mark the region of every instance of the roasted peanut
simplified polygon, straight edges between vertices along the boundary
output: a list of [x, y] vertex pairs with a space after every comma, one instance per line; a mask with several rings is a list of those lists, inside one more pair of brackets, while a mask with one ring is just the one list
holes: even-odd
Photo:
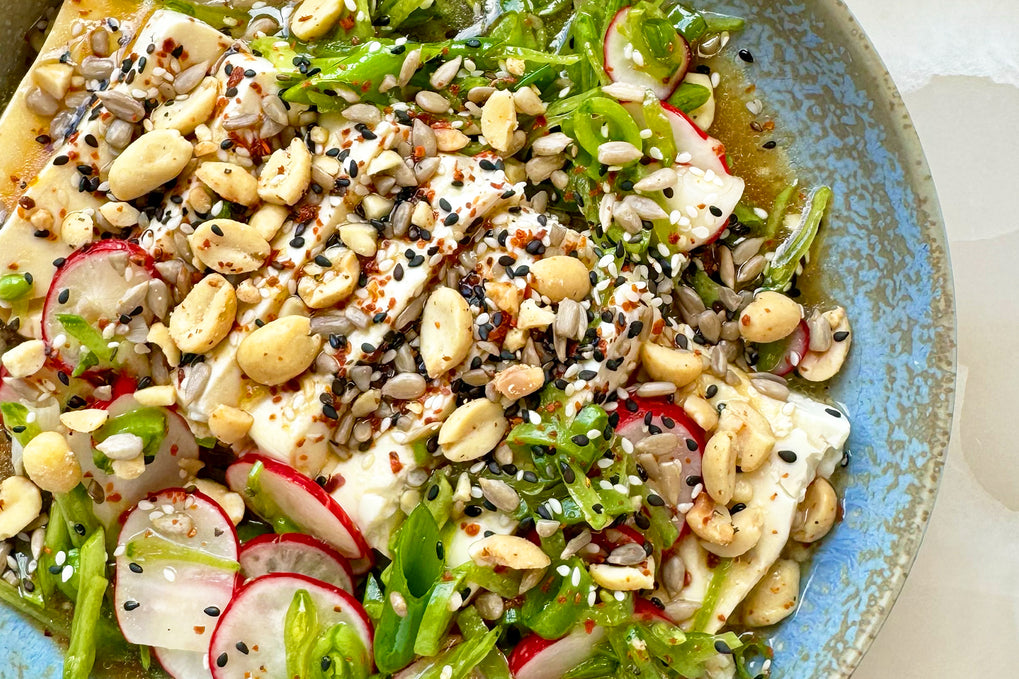
[[824, 537], [832, 528], [837, 517], [838, 509], [838, 496], [831, 484], [825, 478], [817, 477], [806, 489], [804, 499], [799, 503], [793, 522], [791, 535], [794, 540], [806, 543], [812, 543]]
[[204, 278], [192, 289], [181, 303], [171, 312], [169, 324], [169, 334], [174, 343], [182, 352], [203, 354], [211, 350], [225, 338], [231, 329], [235, 319], [237, 303], [234, 289], [224, 277], [216, 273]]
[[258, 383], [270, 386], [282, 384], [304, 372], [312, 363], [320, 350], [322, 342], [321, 337], [310, 334], [310, 320], [302, 316], [288, 316], [270, 322], [249, 334], [238, 347], [237, 362], [246, 375]]

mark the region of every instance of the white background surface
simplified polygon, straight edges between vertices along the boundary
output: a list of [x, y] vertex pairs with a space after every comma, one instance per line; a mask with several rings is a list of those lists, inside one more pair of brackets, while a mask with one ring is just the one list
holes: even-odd
[[899, 87], [919, 133], [936, 182], [950, 242], [958, 307], [959, 375], [954, 431], [941, 490], [921, 552], [895, 608], [853, 679], [1009, 678], [1019, 676], [1019, 485], [1019, 294], [1019, 0], [845, 0], [875, 45]]

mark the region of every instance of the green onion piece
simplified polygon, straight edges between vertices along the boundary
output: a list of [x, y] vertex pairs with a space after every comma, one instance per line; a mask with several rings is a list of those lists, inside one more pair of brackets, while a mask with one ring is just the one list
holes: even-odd
[[489, 632], [489, 629], [474, 606], [469, 606], [461, 611], [457, 618], [457, 624], [461, 633], [465, 639], [475, 639], [483, 636]]
[[706, 307], [711, 308], [711, 306], [720, 300], [718, 290], [720, 286], [702, 269], [697, 269], [693, 277], [692, 286], [698, 294]]
[[707, 103], [711, 96], [711, 91], [704, 86], [689, 82], [682, 82], [670, 96], [667, 101], [671, 105], [687, 114], [697, 109]]
[[819, 229], [820, 223], [832, 194], [831, 188], [823, 185], [814, 191], [804, 211], [800, 224], [788, 238], [780, 244], [764, 273], [764, 288], [771, 290], [784, 290], [790, 285], [800, 261], [807, 255]]
[[732, 559], [723, 559], [713, 570], [712, 577], [710, 581], [702, 603], [694, 619], [693, 629], [699, 631], [706, 628], [717, 605], [732, 565]]
[[139, 661], [142, 667], [146, 672], [151, 668], [151, 647], [149, 646], [143, 645], [139, 647]]
[[110, 419], [98, 430], [93, 434], [93, 438], [97, 443], [101, 443], [111, 436], [126, 433], [138, 436], [143, 442], [143, 455], [147, 458], [152, 458], [158, 451], [165, 437], [167, 429], [167, 421], [165, 411], [160, 408], [145, 407], [132, 410]]
[[13, 402], [0, 403], [0, 414], [3, 420], [3, 425], [22, 446], [26, 445], [42, 431], [40, 427], [36, 421], [29, 421], [30, 410], [21, 403]]
[[[497, 627], [480, 637], [465, 640], [434, 658], [424, 671], [415, 675], [415, 679], [440, 679], [444, 677], [451, 679], [467, 679], [475, 667], [485, 659], [494, 648], [502, 630]], [[447, 667], [451, 668], [452, 672], [443, 669]]]
[[68, 493], [58, 493], [53, 495], [54, 502], [58, 505], [72, 543], [76, 547], [82, 547], [87, 539], [96, 532], [101, 530], [99, 522], [96, 518], [93, 510], [94, 504], [83, 484], [79, 484]]
[[264, 470], [264, 465], [260, 462], [256, 462], [249, 471], [244, 491], [246, 503], [254, 513], [267, 522], [277, 534], [302, 532], [300, 528], [288, 517], [281, 510], [266, 493], [261, 491], [261, 475]]
[[49, 509], [49, 520], [47, 524], [44, 540], [44, 547], [39, 559], [39, 565], [36, 572], [36, 577], [43, 595], [46, 600], [50, 597], [60, 580], [59, 576], [50, 572], [49, 567], [55, 564], [55, 554], [62, 551], [66, 554], [72, 547], [67, 525], [64, 520], [59, 504], [53, 502]]
[[558, 573], [558, 566], [555, 562], [538, 585], [527, 592], [521, 607], [521, 623], [544, 638], [551, 639], [563, 636], [571, 630], [588, 608], [587, 600], [592, 584], [591, 577], [585, 565], [577, 557], [561, 563], [568, 567], [569, 571], [565, 577]]
[[563, 679], [601, 679], [604, 677], [616, 676], [615, 672], [618, 666], [618, 662], [604, 655], [598, 655], [586, 660], [572, 668], [563, 675]]
[[658, 148], [662, 156], [659, 160], [664, 166], [671, 166], [676, 158], [677, 150], [671, 124], [657, 96], [648, 91], [643, 102], [642, 107], [646, 127], [653, 133], [645, 142], [645, 146], [648, 152], [653, 148]]
[[363, 607], [370, 618], [376, 623], [381, 617], [384, 606], [384, 594], [381, 584], [374, 574], [369, 574], [365, 586], [365, 591], [362, 602]]
[[229, 572], [237, 572], [240, 567], [237, 561], [218, 556], [201, 550], [180, 545], [154, 533], [149, 535], [133, 539], [126, 544], [126, 555], [135, 561], [141, 564], [151, 561], [179, 561], [203, 565]]
[[710, 34], [716, 34], [726, 32], [734, 32], [742, 30], [745, 26], [745, 20], [741, 17], [712, 12], [702, 12], [706, 23], [706, 32]]
[[432, 474], [432, 479], [425, 486], [423, 503], [428, 507], [440, 530], [446, 525], [452, 515], [452, 488], [446, 475], [441, 473]]
[[10, 302], [22, 299], [30, 293], [33, 287], [33, 283], [27, 274], [13, 273], [0, 276], [0, 300]]
[[51, 610], [22, 597], [18, 588], [0, 579], [0, 601], [35, 621], [54, 634], [60, 636], [67, 637], [70, 633], [70, 629], [64, 618], [53, 614]]
[[85, 319], [80, 316], [72, 314], [57, 314], [57, 319], [63, 327], [66, 333], [76, 340], [99, 360], [105, 363], [112, 361], [116, 352], [95, 328], [90, 325]]
[[789, 203], [797, 187], [797, 181], [794, 182], [782, 190], [775, 199], [771, 212], [769, 214], [763, 235], [766, 238], [774, 238], [777, 234], [788, 208]]
[[306, 677], [308, 673], [309, 653], [318, 636], [318, 612], [314, 601], [308, 591], [300, 588], [294, 595], [285, 615], [284, 626], [284, 641], [287, 673], [287, 677]]
[[[377, 668], [384, 673], [392, 673], [409, 664], [414, 659], [414, 644], [433, 586], [444, 572], [444, 552], [438, 527], [429, 509], [420, 504], [404, 522], [395, 537], [392, 552], [394, 557], [385, 591], [384, 608], [374, 637], [374, 652]], [[402, 610], [398, 613], [394, 606], [395, 600]]]
[[675, 28], [688, 42], [693, 42], [701, 38], [707, 31], [707, 23], [703, 16], [700, 12], [689, 9], [679, 4], [677, 4], [668, 10], [668, 18]]
[[460, 589], [464, 580], [465, 570], [459, 568], [454, 572], [449, 574], [438, 581], [432, 589], [425, 607], [414, 644], [414, 651], [417, 655], [430, 657], [439, 654], [455, 613], [451, 609], [450, 602], [453, 597]]
[[639, 128], [631, 116], [622, 105], [605, 97], [593, 97], [582, 102], [577, 110], [577, 115], [573, 122], [573, 134], [584, 151], [596, 159], [600, 145], [610, 141], [626, 141], [640, 149], [642, 145]]
[[88, 679], [96, 658], [96, 633], [104, 596], [109, 583], [105, 577], [106, 567], [105, 534], [101, 528], [96, 530], [82, 548], [80, 563], [80, 587], [72, 621], [69, 647], [65, 657], [63, 679]]
[[765, 227], [766, 222], [755, 211], [751, 206], [742, 201], [734, 207], [733, 213], [739, 222], [756, 232], [761, 232]]
[[321, 633], [310, 649], [307, 658], [308, 673], [300, 676], [308, 679], [367, 679], [372, 662], [370, 652], [365, 646], [359, 634], [349, 624], [339, 623]]

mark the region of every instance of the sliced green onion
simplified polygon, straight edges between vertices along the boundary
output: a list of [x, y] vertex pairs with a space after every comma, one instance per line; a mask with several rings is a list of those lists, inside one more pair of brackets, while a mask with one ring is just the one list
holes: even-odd
[[764, 232], [764, 238], [773, 238], [776, 236], [785, 216], [790, 201], [797, 187], [797, 182], [795, 181], [780, 192], [777, 196], [768, 217]]
[[0, 301], [10, 302], [19, 300], [24, 298], [31, 292], [33, 285], [31, 278], [27, 274], [15, 273], [0, 276]]
[[572, 126], [575, 137], [582, 148], [593, 157], [597, 158], [599, 146], [610, 141], [625, 141], [641, 149], [642, 141], [639, 128], [631, 116], [621, 104], [604, 97], [593, 97], [582, 102], [577, 110], [577, 115]]
[[801, 260], [807, 255], [816, 236], [824, 213], [833, 193], [828, 186], [821, 186], [814, 191], [804, 211], [800, 224], [776, 250], [773, 258], [765, 270], [763, 288], [771, 290], [784, 290], [790, 285]]
[[71, 626], [70, 641], [65, 657], [63, 675], [64, 679], [89, 679], [96, 657], [96, 636], [104, 595], [110, 582], [105, 578], [106, 568], [105, 532], [99, 527], [82, 548], [79, 570], [80, 585]]

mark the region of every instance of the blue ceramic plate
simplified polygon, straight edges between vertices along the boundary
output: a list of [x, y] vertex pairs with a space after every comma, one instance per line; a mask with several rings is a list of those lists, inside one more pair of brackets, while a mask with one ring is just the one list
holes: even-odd
[[[746, 0], [714, 0], [696, 4], [747, 17], [749, 27], [737, 40], [757, 57], [750, 74], [767, 109], [793, 135], [787, 139], [799, 175], [806, 184], [829, 183], [836, 192], [820, 254], [825, 288], [851, 311], [855, 339], [849, 362], [830, 394], [845, 407], [853, 422], [849, 473], [844, 475], [845, 519], [822, 544], [805, 579], [800, 610], [775, 632], [775, 676], [793, 679], [849, 676], [887, 616], [917, 552], [934, 501], [950, 430], [955, 374], [955, 315], [946, 240], [931, 176], [904, 105], [874, 49], [840, 0], [761, 2]], [[0, 610], [0, 676], [43, 679], [60, 675], [61, 655], [55, 644], [8, 610]]]

